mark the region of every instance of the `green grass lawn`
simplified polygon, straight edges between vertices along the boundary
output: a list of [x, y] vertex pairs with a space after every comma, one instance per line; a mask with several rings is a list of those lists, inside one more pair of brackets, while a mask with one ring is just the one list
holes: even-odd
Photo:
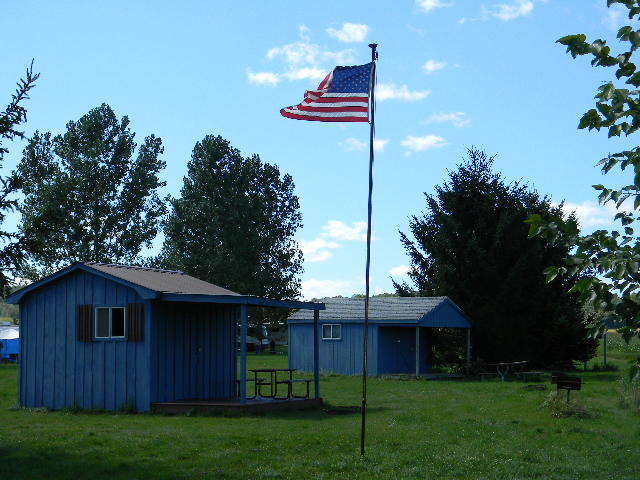
[[[580, 398], [592, 414], [592, 418], [554, 418], [540, 406], [548, 392], [524, 391], [522, 382], [460, 381], [370, 380], [368, 455], [363, 461], [358, 452], [359, 415], [334, 416], [321, 412], [292, 412], [260, 416], [216, 417], [73, 413], [16, 410], [17, 367], [0, 365], [0, 479], [9, 479], [260, 479], [264, 478], [411, 479], [636, 479], [640, 478], [640, 417], [618, 406], [617, 378], [622, 372], [579, 372], [585, 383]], [[360, 394], [359, 378], [330, 375], [322, 377], [322, 396], [333, 405], [359, 405]], [[611, 344], [609, 360], [622, 368], [630, 358], [640, 355], [640, 344], [628, 346], [616, 341]], [[286, 366], [286, 356], [250, 356], [250, 367]]]

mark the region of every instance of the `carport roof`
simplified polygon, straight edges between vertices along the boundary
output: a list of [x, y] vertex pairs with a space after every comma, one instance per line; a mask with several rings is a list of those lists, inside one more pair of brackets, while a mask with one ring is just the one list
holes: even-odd
[[[438, 297], [376, 297], [370, 299], [369, 310], [369, 319], [376, 323], [417, 323], [444, 305], [450, 304], [468, 323], [468, 319], [462, 310], [451, 300], [445, 296]], [[323, 321], [364, 321], [364, 298], [325, 298], [316, 301], [323, 303], [326, 307], [321, 316]], [[304, 323], [313, 319], [313, 311], [299, 310], [289, 317], [289, 321]]]

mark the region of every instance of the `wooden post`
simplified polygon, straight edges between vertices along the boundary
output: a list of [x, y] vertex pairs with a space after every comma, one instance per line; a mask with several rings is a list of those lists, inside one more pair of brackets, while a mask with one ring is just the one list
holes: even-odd
[[415, 373], [416, 377], [419, 377], [420, 371], [420, 328], [418, 325], [415, 330]]
[[607, 366], [608, 354], [608, 337], [606, 329], [603, 335], [603, 346], [604, 360], [604, 364], [605, 368]]
[[314, 321], [313, 325], [314, 331], [313, 337], [314, 345], [313, 357], [314, 379], [314, 385], [315, 399], [321, 398], [320, 393], [320, 385], [319, 362], [319, 310], [314, 310]]
[[471, 362], [471, 352], [472, 354], [471, 347], [471, 328], [467, 329], [467, 347], [466, 358], [467, 370], [469, 370]]
[[247, 349], [246, 345], [247, 341], [247, 324], [248, 316], [246, 304], [241, 304], [240, 307], [240, 385], [239, 387], [240, 403], [244, 404], [247, 400], [246, 392], [247, 368]]

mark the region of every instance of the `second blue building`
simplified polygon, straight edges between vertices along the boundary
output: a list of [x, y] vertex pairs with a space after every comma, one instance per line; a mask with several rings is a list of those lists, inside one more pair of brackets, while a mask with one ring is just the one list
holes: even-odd
[[[461, 309], [447, 297], [378, 297], [370, 300], [369, 317], [368, 353], [369, 375], [396, 374], [423, 374], [429, 372], [431, 366], [428, 354], [429, 328], [458, 328], [467, 330], [467, 362], [471, 355], [470, 321]], [[320, 370], [350, 375], [361, 373], [363, 360], [364, 300], [357, 298], [328, 298], [322, 300], [326, 308], [318, 325], [320, 342], [319, 355]], [[289, 367], [310, 372], [313, 368], [313, 312], [301, 310], [294, 313], [289, 320]]]

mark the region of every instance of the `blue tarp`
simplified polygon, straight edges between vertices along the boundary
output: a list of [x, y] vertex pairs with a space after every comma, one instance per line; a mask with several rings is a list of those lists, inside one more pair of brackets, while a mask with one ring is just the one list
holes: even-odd
[[4, 340], [0, 340], [0, 345], [3, 345], [0, 349], [0, 358], [7, 359], [11, 358], [11, 355], [19, 355], [20, 351], [20, 339], [6, 339]]
[[12, 325], [2, 325], [0, 328], [0, 359], [9, 359], [13, 355], [19, 355], [20, 351], [19, 327]]

